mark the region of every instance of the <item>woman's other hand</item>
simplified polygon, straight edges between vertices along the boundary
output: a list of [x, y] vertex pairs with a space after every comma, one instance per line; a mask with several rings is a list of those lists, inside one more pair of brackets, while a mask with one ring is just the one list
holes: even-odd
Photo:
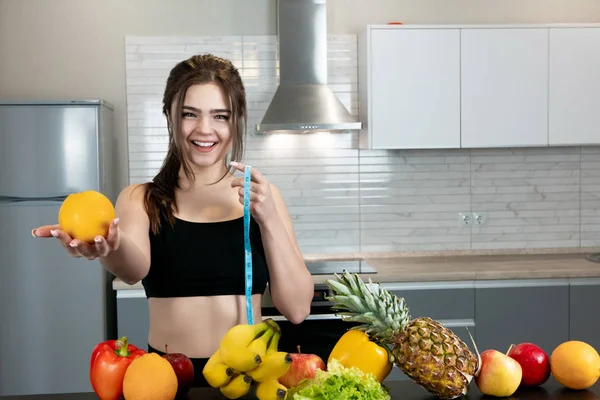
[[[250, 211], [259, 224], [263, 224], [272, 219], [277, 217], [277, 209], [271, 193], [271, 186], [268, 180], [256, 169], [252, 168], [251, 172], [250, 193]], [[244, 177], [233, 179], [231, 187], [238, 187], [239, 200], [241, 204], [244, 204]], [[238, 162], [231, 162], [232, 166], [243, 173], [245, 170], [245, 165]]]
[[53, 237], [57, 239], [60, 243], [72, 257], [79, 258], [83, 257], [92, 260], [101, 257], [105, 257], [112, 252], [119, 248], [120, 238], [120, 234], [118, 226], [118, 218], [115, 218], [109, 227], [107, 237], [97, 236], [93, 244], [88, 243], [73, 238], [65, 232], [61, 230], [59, 225], [50, 225], [42, 226], [32, 230], [32, 235], [35, 237], [48, 238]]

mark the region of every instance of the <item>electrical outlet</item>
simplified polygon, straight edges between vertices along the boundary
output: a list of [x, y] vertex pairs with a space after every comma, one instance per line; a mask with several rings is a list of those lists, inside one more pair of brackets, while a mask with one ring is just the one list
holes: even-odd
[[475, 212], [477, 213], [473, 213], [472, 220], [473, 225], [477, 225], [482, 226], [480, 225], [485, 225], [487, 221], [487, 214], [482, 212]]
[[473, 217], [472, 213], [468, 212], [462, 212], [460, 213], [459, 214], [459, 225], [462, 226], [471, 226], [473, 222]]

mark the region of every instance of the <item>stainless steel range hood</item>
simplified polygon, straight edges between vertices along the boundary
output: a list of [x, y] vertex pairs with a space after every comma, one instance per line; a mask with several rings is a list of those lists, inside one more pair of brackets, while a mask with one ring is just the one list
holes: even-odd
[[356, 121], [327, 85], [327, 23], [326, 0], [278, 0], [278, 27], [280, 83], [261, 123], [256, 125], [256, 131], [260, 133], [285, 133], [342, 132], [362, 129], [362, 123]]

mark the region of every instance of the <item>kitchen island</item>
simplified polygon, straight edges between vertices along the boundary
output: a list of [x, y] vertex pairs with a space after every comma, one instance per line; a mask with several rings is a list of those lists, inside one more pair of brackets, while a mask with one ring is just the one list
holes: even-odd
[[[549, 353], [559, 344], [570, 339], [583, 340], [600, 350], [600, 321], [589, 317], [588, 312], [589, 304], [600, 304], [600, 262], [592, 262], [585, 257], [599, 249], [556, 249], [481, 251], [451, 251], [359, 253], [333, 255], [317, 254], [304, 256], [307, 263], [334, 262], [329, 269], [323, 269], [312, 275], [315, 287], [323, 287], [326, 279], [334, 278], [328, 271], [335, 270], [341, 272], [341, 265], [335, 265], [336, 261], [363, 261], [373, 273], [359, 273], [363, 280], [371, 279], [382, 284], [390, 292], [405, 299], [413, 316], [428, 316], [442, 322], [470, 345], [472, 335], [480, 349], [495, 348], [504, 351], [512, 344], [523, 342], [534, 342]], [[112, 284], [117, 296], [118, 334], [128, 336], [131, 342], [144, 346], [147, 341], [149, 321], [147, 299], [141, 283], [128, 285], [116, 278]], [[389, 380], [400, 380], [399, 374], [393, 373]]]
[[[314, 254], [304, 256], [307, 263], [333, 262], [331, 269], [340, 270], [335, 261], [357, 261], [366, 263], [372, 272], [359, 274], [364, 281], [371, 279], [382, 284], [390, 292], [405, 299], [413, 316], [428, 316], [439, 321], [452, 330], [473, 349], [470, 338], [472, 334], [480, 350], [492, 348], [505, 352], [512, 343], [533, 342], [549, 353], [562, 342], [569, 340], [582, 340], [600, 350], [600, 321], [588, 316], [589, 304], [600, 304], [600, 262], [592, 262], [585, 257], [599, 248], [581, 249], [549, 249], [486, 251], [446, 251], [328, 254]], [[149, 319], [147, 299], [141, 282], [129, 285], [115, 278], [113, 285], [117, 298], [118, 334], [129, 337], [131, 343], [146, 346], [148, 335]], [[335, 278], [326, 269], [312, 275], [315, 287], [322, 287], [326, 279]], [[401, 380], [402, 376], [395, 370], [387, 381]], [[309, 331], [317, 322], [308, 322], [300, 328]], [[309, 339], [316, 343], [321, 339]]]
[[[565, 388], [559, 384], [551, 377], [545, 384], [540, 387], [528, 389], [520, 389], [512, 396], [504, 399], [525, 400], [591, 400], [600, 399], [600, 381], [590, 388], [586, 390], [570, 390]], [[401, 382], [390, 382], [386, 384], [390, 389], [390, 392], [392, 400], [436, 400], [433, 396], [412, 381], [403, 381]], [[39, 395], [29, 396], [0, 396], [0, 400], [93, 400], [99, 398], [93, 393], [75, 394]], [[218, 390], [210, 388], [198, 388], [192, 390], [187, 397], [188, 400], [225, 400]], [[480, 400], [493, 398], [484, 395], [479, 391], [473, 382], [470, 387], [470, 393], [466, 396], [458, 398], [464, 400]], [[254, 400], [255, 396], [249, 395], [242, 399], [249, 400]]]

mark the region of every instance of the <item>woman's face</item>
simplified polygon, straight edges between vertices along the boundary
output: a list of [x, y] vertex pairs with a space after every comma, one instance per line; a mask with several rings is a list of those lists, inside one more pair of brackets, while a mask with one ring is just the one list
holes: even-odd
[[181, 126], [181, 140], [182, 152], [192, 165], [198, 167], [208, 167], [218, 164], [224, 165], [223, 161], [230, 150], [232, 142], [231, 113], [230, 103], [221, 88], [214, 83], [192, 85], [188, 88], [182, 105]]

